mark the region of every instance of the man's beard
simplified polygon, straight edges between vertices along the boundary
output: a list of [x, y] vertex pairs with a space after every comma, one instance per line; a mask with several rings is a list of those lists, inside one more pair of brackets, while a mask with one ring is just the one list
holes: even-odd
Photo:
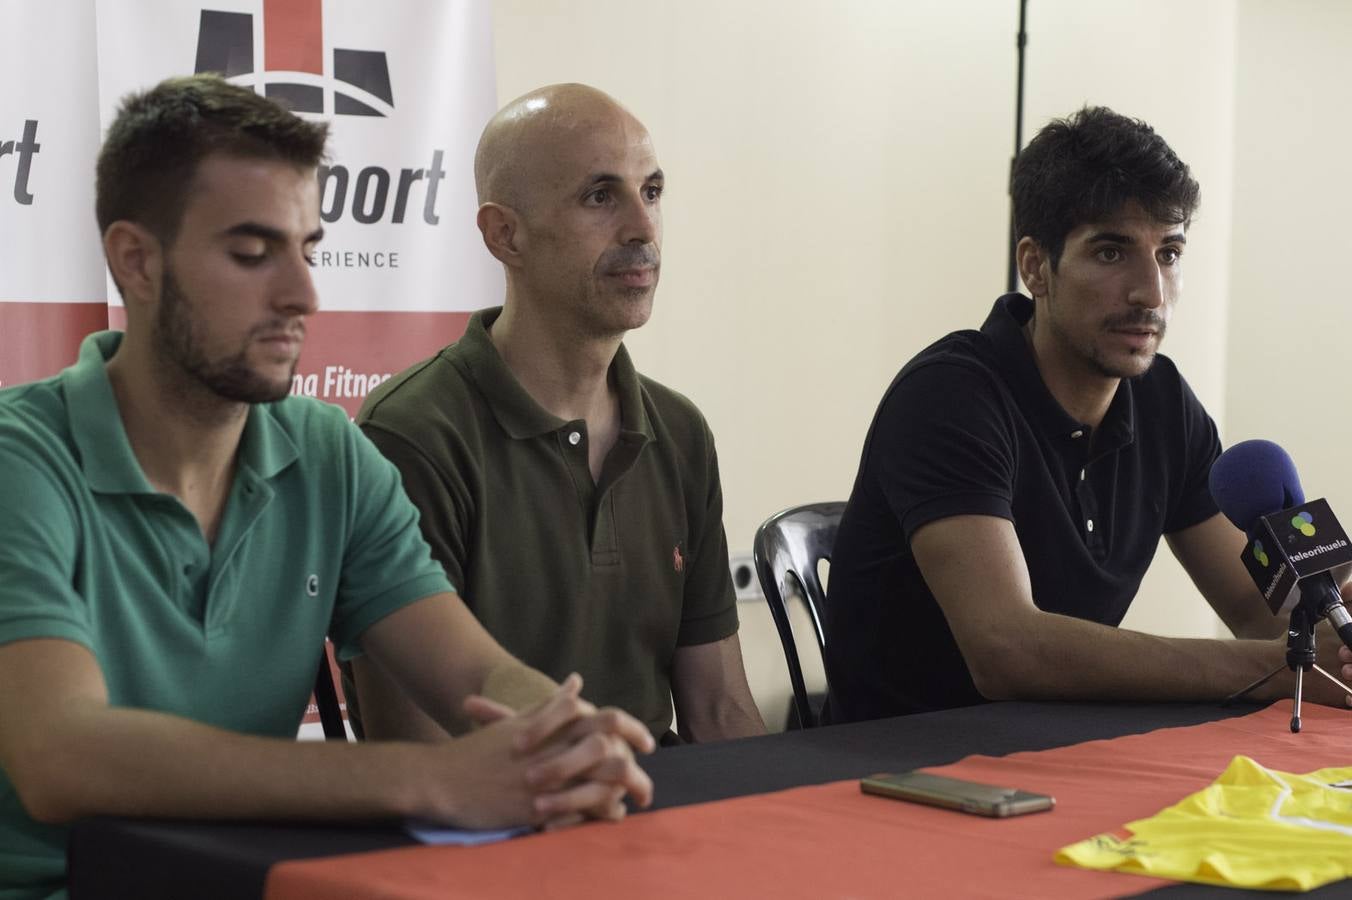
[[1092, 338], [1082, 344], [1072, 332], [1065, 328], [1055, 315], [1047, 315], [1048, 325], [1063, 346], [1072, 350], [1089, 369], [1106, 378], [1127, 379], [1141, 376], [1153, 366], [1159, 346], [1167, 329], [1167, 321], [1157, 313], [1149, 310], [1136, 310], [1112, 316], [1100, 323], [1100, 330], [1105, 333], [1115, 329], [1142, 326], [1154, 328], [1157, 333], [1155, 347], [1147, 353], [1133, 355], [1136, 360], [1144, 363], [1144, 367], [1128, 364], [1123, 366], [1105, 356]]
[[295, 362], [285, 382], [270, 382], [249, 366], [247, 356], [251, 333], [237, 353], [220, 359], [209, 359], [191, 313], [191, 304], [178, 284], [171, 268], [166, 266], [160, 301], [153, 330], [153, 344], [159, 357], [220, 398], [228, 401], [252, 404], [278, 401], [289, 394]]
[[574, 306], [582, 311], [588, 332], [597, 335], [620, 335], [645, 323], [651, 313], [651, 307], [657, 286], [655, 277], [653, 284], [641, 286], [627, 286], [607, 283], [607, 275], [632, 267], [650, 267], [660, 273], [660, 253], [654, 244], [630, 244], [613, 248], [602, 257], [592, 271], [580, 277], [575, 291]]
[[1114, 316], [1102, 323], [1102, 328], [1107, 331], [1138, 326], [1156, 329], [1155, 349], [1146, 354], [1137, 355], [1136, 359], [1144, 362], [1144, 368], [1138, 372], [1129, 367], [1113, 366], [1101, 358], [1096, 351], [1091, 354], [1090, 363], [1104, 375], [1109, 377], [1124, 378], [1136, 377], [1149, 370], [1155, 359], [1159, 345], [1163, 338], [1167, 329], [1167, 321], [1156, 312], [1149, 310], [1134, 310]]

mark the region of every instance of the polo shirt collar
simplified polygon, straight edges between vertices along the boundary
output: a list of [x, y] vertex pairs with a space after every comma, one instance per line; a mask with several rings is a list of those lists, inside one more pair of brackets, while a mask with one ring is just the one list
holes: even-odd
[[250, 408], [240, 447], [240, 463], [262, 479], [270, 479], [281, 473], [299, 458], [298, 448], [288, 432], [277, 422], [272, 410], [273, 404], [252, 404]]
[[[488, 330], [502, 312], [501, 306], [474, 312], [456, 347], [478, 389], [485, 395], [492, 413], [506, 433], [514, 439], [525, 439], [557, 431], [569, 423], [543, 409], [522, 386], [492, 343]], [[621, 344], [611, 365], [620, 402], [621, 438], [651, 440], [655, 435], [643, 399], [641, 384], [626, 348]]]
[[[71, 435], [80, 453], [82, 471], [91, 489], [100, 493], [145, 494], [158, 493], [149, 483], [132, 450], [106, 370], [106, 363], [121, 344], [122, 332], [104, 331], [89, 335], [82, 341], [76, 363], [62, 373]], [[256, 404], [250, 407], [240, 449], [240, 463], [262, 478], [271, 478], [283, 470], [299, 457], [294, 441], [272, 416], [270, 405]]]
[[[1033, 300], [1019, 293], [1009, 293], [997, 299], [981, 330], [992, 344], [1004, 376], [1017, 395], [1029, 404], [1028, 409], [1046, 433], [1057, 435], [1076, 442], [1089, 433], [1089, 426], [1075, 419], [1059, 404], [1042, 379], [1023, 329], [1034, 312]], [[1128, 445], [1134, 440], [1134, 408], [1132, 380], [1123, 378], [1100, 425], [1095, 444], [1096, 451], [1106, 451]]]

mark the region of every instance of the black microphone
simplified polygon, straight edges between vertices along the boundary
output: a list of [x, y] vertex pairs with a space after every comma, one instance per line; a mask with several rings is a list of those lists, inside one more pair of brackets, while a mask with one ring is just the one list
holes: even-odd
[[1352, 543], [1324, 499], [1306, 502], [1293, 462], [1281, 447], [1269, 441], [1253, 440], [1238, 443], [1223, 453], [1213, 465], [1209, 481], [1210, 491], [1224, 515], [1249, 537], [1241, 560], [1274, 615], [1291, 611], [1301, 604], [1314, 618], [1327, 618], [1345, 644], [1352, 649], [1352, 620], [1330, 570], [1352, 562]]

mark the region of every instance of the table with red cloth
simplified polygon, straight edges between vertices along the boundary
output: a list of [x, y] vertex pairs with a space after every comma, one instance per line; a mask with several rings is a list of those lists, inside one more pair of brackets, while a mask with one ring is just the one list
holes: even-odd
[[[396, 827], [191, 823], [104, 819], [77, 823], [70, 844], [71, 897], [263, 897], [280, 900], [338, 897], [777, 897], [995, 897], [1238, 896], [1241, 891], [1058, 866], [1052, 856], [1061, 847], [1152, 814], [1212, 782], [1235, 754], [1246, 754], [1273, 768], [1300, 771], [1352, 763], [1352, 713], [1306, 705], [1304, 733], [1288, 732], [1289, 702], [1261, 710], [1185, 704], [998, 703], [950, 711], [660, 751], [644, 762], [658, 787], [656, 808], [615, 824], [597, 824], [475, 848], [418, 846]], [[859, 794], [858, 777], [917, 768], [1055, 795], [1055, 812], [1005, 820], [991, 820]], [[1311, 896], [1352, 896], [1351, 880], [1325, 886]]]

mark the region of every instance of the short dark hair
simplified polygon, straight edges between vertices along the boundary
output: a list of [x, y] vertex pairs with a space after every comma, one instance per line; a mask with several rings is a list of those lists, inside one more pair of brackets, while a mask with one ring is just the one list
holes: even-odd
[[1103, 221], [1131, 201], [1138, 202], [1154, 221], [1188, 225], [1200, 202], [1200, 188], [1187, 167], [1150, 125], [1101, 106], [1085, 107], [1069, 117], [1048, 122], [1019, 154], [1013, 168], [1011, 188], [1016, 238], [1031, 237], [1048, 252], [1053, 270], [1057, 267], [1069, 232], [1082, 225]]
[[324, 159], [329, 125], [305, 121], [288, 110], [247, 88], [234, 85], [213, 74], [166, 79], [150, 90], [126, 96], [108, 130], [97, 161], [96, 216], [101, 234], [114, 221], [127, 220], [141, 224], [166, 243], [172, 243], [180, 224], [190, 185], [202, 160], [213, 154], [285, 161], [300, 167], [315, 167]]

